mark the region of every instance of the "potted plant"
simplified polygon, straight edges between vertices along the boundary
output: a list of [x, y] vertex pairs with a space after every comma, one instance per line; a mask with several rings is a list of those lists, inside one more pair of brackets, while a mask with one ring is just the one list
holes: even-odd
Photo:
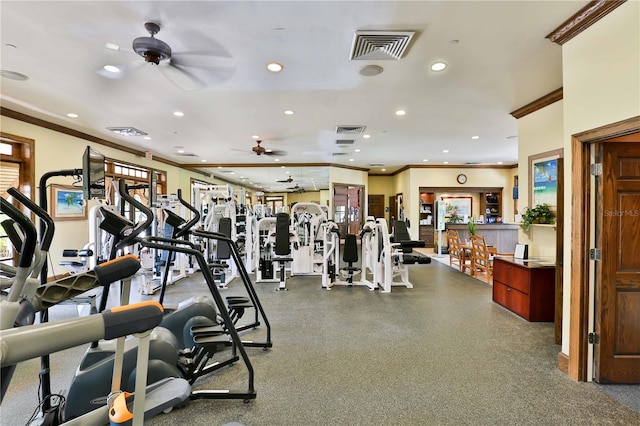
[[525, 207], [524, 212], [520, 226], [524, 231], [529, 231], [531, 224], [554, 224], [555, 219], [552, 213], [548, 204], [545, 203], [534, 206], [533, 208]]
[[477, 233], [477, 225], [474, 221], [470, 221], [468, 224], [468, 229], [470, 236], [478, 234]]

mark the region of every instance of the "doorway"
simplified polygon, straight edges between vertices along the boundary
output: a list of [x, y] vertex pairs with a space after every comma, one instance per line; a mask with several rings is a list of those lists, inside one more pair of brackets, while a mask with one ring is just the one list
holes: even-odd
[[[607, 233], [615, 234], [618, 242], [614, 245], [626, 244], [627, 240], [622, 240], [623, 233], [619, 227], [614, 232], [605, 227], [603, 202], [611, 197], [621, 203], [621, 207], [634, 206], [639, 195], [633, 189], [628, 198], [611, 195], [618, 192], [617, 184], [604, 182], [604, 175], [619, 172], [617, 180], [640, 180], [640, 164], [632, 158], [617, 160], [618, 166], [603, 171], [602, 183], [597, 190], [609, 193], [598, 194], [594, 210], [590, 199], [594, 192], [591, 179], [591, 149], [593, 145], [599, 153], [606, 144], [619, 142], [640, 144], [640, 115], [632, 118], [577, 134], [572, 137], [572, 181], [573, 185], [572, 206], [572, 245], [575, 249], [571, 251], [571, 288], [569, 328], [570, 332], [568, 356], [560, 353], [557, 367], [576, 380], [585, 381], [589, 379], [587, 375], [590, 350], [596, 346], [596, 351], [608, 350], [598, 348], [603, 342], [606, 347], [613, 338], [614, 358], [628, 359], [629, 376], [632, 380], [624, 379], [626, 383], [640, 383], [640, 344], [638, 339], [628, 339], [629, 333], [640, 330], [640, 292], [636, 289], [634, 294], [627, 294], [616, 300], [607, 300], [603, 306], [603, 297], [611, 297], [610, 291], [611, 268], [629, 269], [628, 260], [622, 263], [621, 257], [613, 259], [603, 253], [600, 261], [589, 261], [592, 250], [591, 236], [594, 229], [596, 238], [601, 238], [602, 230], [607, 229]], [[622, 317], [624, 324], [619, 337], [609, 335], [612, 330], [598, 328], [605, 336], [591, 331], [589, 296], [591, 277], [596, 277], [605, 292], [598, 297], [597, 290], [594, 311], [601, 321], [608, 315], [605, 309], [613, 303], [622, 309], [613, 314]], [[627, 215], [625, 226], [638, 225], [637, 218]], [[593, 377], [608, 383], [614, 383], [601, 375], [604, 371], [594, 372]], [[601, 357], [596, 369], [603, 370]], [[620, 223], [614, 215], [610, 215], [618, 227]], [[637, 284], [640, 270], [632, 280]], [[601, 244], [610, 244], [605, 237]], [[595, 226], [590, 224], [595, 216], [596, 220]], [[607, 251], [616, 249], [606, 246]]]
[[340, 235], [355, 234], [359, 233], [363, 224], [363, 214], [362, 210], [364, 193], [364, 186], [354, 185], [334, 184], [333, 189], [333, 219], [339, 228]]
[[384, 218], [385, 211], [384, 208], [385, 198], [384, 200], [384, 195], [376, 195], [368, 194], [368, 206], [367, 211], [368, 216], [372, 216], [375, 218]]

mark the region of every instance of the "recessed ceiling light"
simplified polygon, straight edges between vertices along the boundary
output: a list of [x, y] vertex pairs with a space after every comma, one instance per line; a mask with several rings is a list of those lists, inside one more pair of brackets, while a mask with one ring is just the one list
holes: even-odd
[[395, 115], [399, 116], [403, 116], [406, 115], [406, 111], [401, 109], [395, 112]]
[[286, 115], [293, 115], [294, 113], [294, 111], [292, 110], [285, 110], [284, 113]]
[[498, 161], [500, 162], [498, 162], [496, 163], [500, 165], [504, 163], [502, 161]]
[[102, 68], [106, 71], [112, 73], [118, 73], [120, 72], [120, 68], [116, 67], [118, 66], [110, 65], [106, 65]]
[[80, 116], [76, 113], [66, 113], [67, 117], [72, 118], [77, 118]]
[[146, 140], [150, 140], [153, 139], [149, 136], [144, 136], [143, 139]]
[[179, 117], [183, 117], [184, 115], [185, 114], [181, 111], [175, 111], [173, 114], [174, 116]]
[[261, 137], [258, 135], [252, 135], [252, 138], [254, 139], [258, 139]]
[[[286, 174], [290, 174], [290, 171], [285, 171]], [[285, 166], [282, 166], [283, 169]]]
[[272, 62], [268, 64], [267, 63], [267, 68], [270, 72], [274, 72], [275, 73], [279, 72], [283, 69], [283, 65], [276, 62]]
[[352, 162], [355, 160], [352, 158], [350, 158], [349, 161]]
[[426, 159], [421, 160], [424, 162], [428, 162], [430, 160]]
[[186, 152], [182, 149], [178, 149], [177, 152], [178, 153], [182, 154], [182, 153]]
[[[286, 167], [284, 165], [280, 166], [280, 167], [284, 169]], [[276, 161], [279, 161], [279, 159], [276, 159]]]
[[435, 72], [439, 72], [442, 71], [447, 68], [447, 64], [445, 62], [439, 61], [435, 61], [437, 62], [432, 63], [430, 67], [431, 70]]
[[205, 159], [201, 159], [201, 162], [207, 162], [207, 160]]
[[361, 152], [361, 150], [359, 149], [355, 149], [356, 154], [357, 152]]
[[120, 49], [120, 46], [114, 43], [108, 42], [106, 43], [105, 44], [105, 48], [116, 51]]
[[383, 171], [383, 172], [387, 170], [384, 168], [382, 168], [381, 171]]
[[364, 134], [362, 137], [365, 139], [368, 139], [372, 136], [368, 134]]
[[448, 161], [444, 161], [443, 164], [449, 164], [449, 162]]
[[471, 139], [476, 140], [480, 138], [479, 136], [475, 135], [471, 137]]
[[281, 160], [277, 158], [273, 161], [278, 162]]
[[445, 149], [441, 152], [445, 153], [449, 153], [449, 150]]

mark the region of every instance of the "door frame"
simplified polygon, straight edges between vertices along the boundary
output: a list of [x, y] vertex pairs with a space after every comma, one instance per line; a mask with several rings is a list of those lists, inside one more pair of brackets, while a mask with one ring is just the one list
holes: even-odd
[[582, 381], [587, 381], [587, 366], [589, 345], [588, 341], [589, 323], [589, 283], [591, 278], [590, 263], [583, 260], [589, 259], [590, 237], [595, 230], [590, 227], [592, 216], [590, 201], [592, 194], [590, 168], [591, 148], [592, 144], [612, 142], [617, 142], [613, 139], [640, 132], [640, 115], [631, 118], [572, 135], [571, 140], [572, 169], [571, 176], [572, 187], [571, 224], [571, 236], [572, 246], [581, 248], [570, 251], [571, 255], [570, 306], [569, 319], [569, 355], [559, 352], [558, 359], [558, 368], [575, 380]]

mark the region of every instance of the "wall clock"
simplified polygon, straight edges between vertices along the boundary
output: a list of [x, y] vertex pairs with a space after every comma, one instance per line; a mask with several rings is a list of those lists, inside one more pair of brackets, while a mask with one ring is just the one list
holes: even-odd
[[457, 182], [460, 184], [465, 184], [467, 181], [467, 176], [464, 174], [459, 174], [457, 177]]

